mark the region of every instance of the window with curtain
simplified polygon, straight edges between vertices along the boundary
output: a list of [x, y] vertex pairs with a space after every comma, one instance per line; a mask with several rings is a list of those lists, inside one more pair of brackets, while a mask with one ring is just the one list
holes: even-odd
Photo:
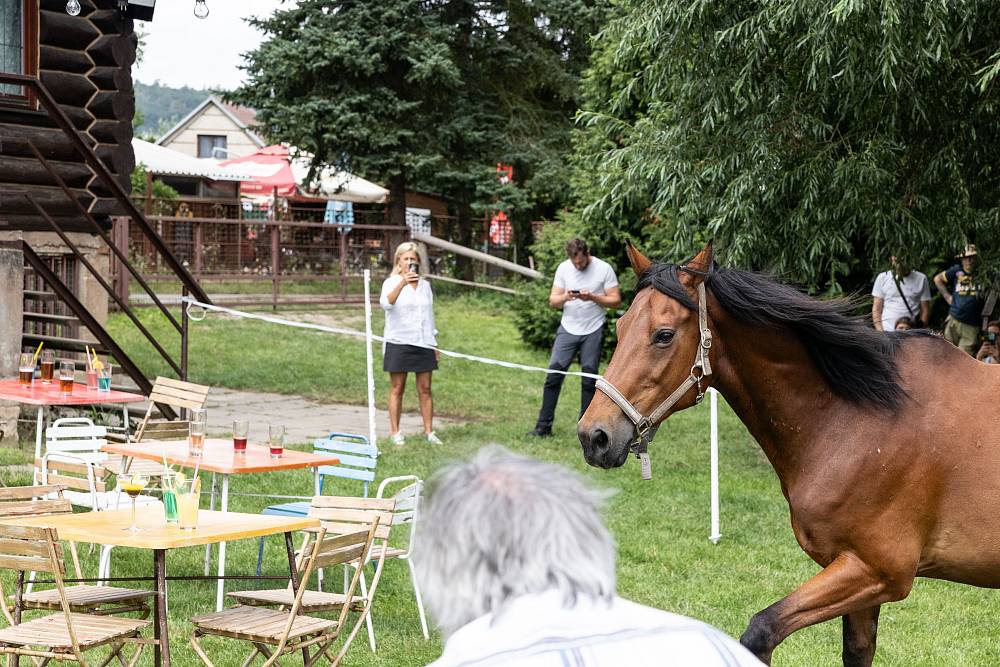
[[227, 146], [227, 136], [205, 135], [198, 135], [198, 158], [224, 158], [228, 157], [226, 152]]
[[[0, 72], [32, 75], [36, 74], [37, 35], [37, 9], [36, 0], [0, 0]], [[23, 104], [26, 93], [22, 87], [8, 84], [0, 84], [0, 98], [19, 100]]]

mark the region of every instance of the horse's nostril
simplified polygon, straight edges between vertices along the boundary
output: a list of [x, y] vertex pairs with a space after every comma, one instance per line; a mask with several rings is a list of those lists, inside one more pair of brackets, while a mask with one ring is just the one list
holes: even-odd
[[593, 448], [598, 451], [605, 450], [609, 444], [609, 439], [605, 431], [599, 428], [595, 428], [590, 435], [590, 443]]

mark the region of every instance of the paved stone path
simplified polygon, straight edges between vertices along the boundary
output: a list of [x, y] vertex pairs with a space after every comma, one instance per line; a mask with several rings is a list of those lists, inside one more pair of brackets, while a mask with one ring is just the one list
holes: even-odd
[[[207, 404], [210, 434], [229, 434], [233, 419], [242, 418], [251, 420], [251, 439], [265, 440], [267, 424], [272, 421], [286, 425], [286, 441], [290, 443], [306, 443], [334, 431], [368, 434], [368, 413], [367, 406], [322, 403], [295, 396], [261, 392], [242, 391], [212, 387]], [[401, 429], [406, 436], [418, 437], [423, 431], [422, 422], [418, 413], [404, 413], [401, 420]], [[376, 428], [379, 439], [389, 435], [388, 411], [379, 409], [376, 415]], [[442, 418], [435, 416], [435, 428], [458, 424], [459, 420]]]

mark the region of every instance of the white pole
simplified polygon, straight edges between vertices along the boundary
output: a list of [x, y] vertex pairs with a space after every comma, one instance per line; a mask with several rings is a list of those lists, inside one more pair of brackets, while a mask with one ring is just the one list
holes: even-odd
[[372, 335], [372, 312], [370, 296], [370, 270], [364, 269], [365, 316], [366, 354], [368, 397], [369, 438], [372, 445], [377, 445], [376, 420], [375, 390], [373, 366]]
[[710, 480], [711, 491], [711, 530], [709, 540], [716, 545], [721, 538], [720, 527], [719, 496], [719, 478], [718, 473], [719, 463], [718, 440], [718, 406], [717, 393], [713, 388], [709, 388], [710, 400]]

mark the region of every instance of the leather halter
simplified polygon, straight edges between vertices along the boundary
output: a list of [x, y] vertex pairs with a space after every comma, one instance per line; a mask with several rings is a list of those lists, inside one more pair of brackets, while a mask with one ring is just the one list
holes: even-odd
[[712, 335], [707, 324], [707, 302], [704, 282], [700, 282], [697, 287], [698, 299], [698, 314], [700, 339], [697, 353], [688, 377], [662, 402], [647, 416], [643, 416], [628, 400], [621, 392], [603, 377], [597, 380], [596, 387], [614, 401], [635, 426], [635, 436], [628, 448], [640, 459], [643, 480], [651, 480], [651, 466], [648, 454], [648, 445], [655, 434], [657, 424], [672, 406], [676, 403], [693, 387], [697, 386], [696, 404], [700, 403], [704, 396], [702, 379], [712, 374], [709, 353], [712, 343]]

